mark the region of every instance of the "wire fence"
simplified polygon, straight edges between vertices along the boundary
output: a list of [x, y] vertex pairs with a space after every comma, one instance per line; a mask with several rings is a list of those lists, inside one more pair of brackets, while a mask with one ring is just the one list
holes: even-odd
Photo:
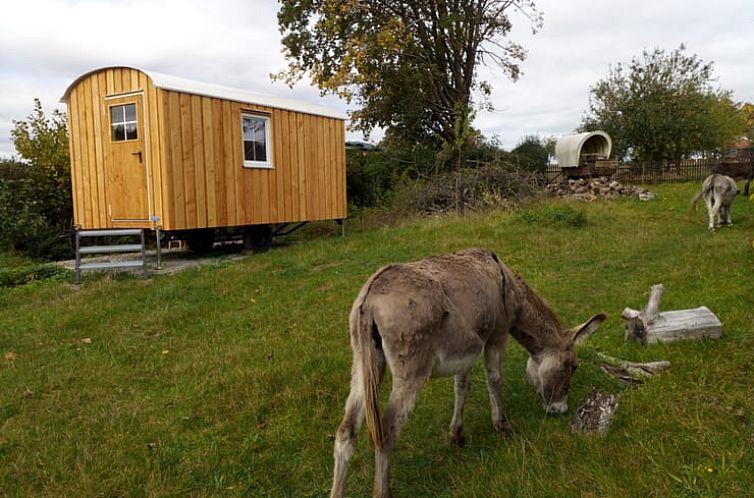
[[[611, 175], [619, 181], [633, 183], [654, 183], [700, 181], [704, 180], [710, 173], [721, 173], [739, 179], [751, 176], [754, 169], [754, 158], [743, 157], [743, 158], [703, 159], [684, 160], [677, 162], [669, 162], [619, 163]], [[571, 176], [567, 169], [550, 165], [547, 170], [546, 175], [549, 182], [564, 180]]]

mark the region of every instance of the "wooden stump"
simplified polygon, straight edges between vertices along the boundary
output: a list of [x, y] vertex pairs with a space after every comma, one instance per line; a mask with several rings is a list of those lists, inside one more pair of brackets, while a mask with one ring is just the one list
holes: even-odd
[[606, 394], [593, 389], [583, 403], [577, 408], [571, 423], [571, 428], [572, 432], [593, 433], [603, 434], [607, 432], [619, 403], [620, 396], [616, 394]]

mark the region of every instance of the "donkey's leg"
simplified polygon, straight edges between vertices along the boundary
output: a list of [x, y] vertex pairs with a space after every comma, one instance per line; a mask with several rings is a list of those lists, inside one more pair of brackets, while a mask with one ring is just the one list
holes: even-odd
[[714, 227], [720, 227], [722, 224], [722, 204], [721, 199], [717, 198], [714, 200], [713, 213]]
[[491, 405], [491, 413], [493, 425], [497, 431], [507, 435], [512, 433], [512, 428], [505, 414], [502, 401], [501, 388], [502, 390], [502, 372], [501, 374], [502, 363], [505, 351], [505, 337], [495, 342], [490, 342], [485, 345], [484, 353], [485, 363], [485, 369], [487, 384]]
[[715, 226], [716, 208], [713, 196], [712, 194], [704, 194], [704, 201], [707, 209], [708, 215], [708, 230], [714, 230]]
[[394, 376], [391, 393], [382, 420], [384, 438], [382, 448], [375, 449], [375, 460], [376, 464], [373, 494], [374, 498], [390, 498], [390, 462], [392, 453], [402, 428], [405, 424], [411, 411], [414, 407], [419, 393], [428, 376], [416, 378], [405, 379]]
[[727, 225], [732, 225], [731, 212], [731, 208], [732, 200], [721, 207], [721, 222]]
[[452, 444], [461, 447], [465, 444], [465, 437], [463, 434], [463, 413], [465, 401], [468, 392], [469, 384], [469, 371], [454, 376], [454, 392], [455, 398], [453, 415], [450, 426], [450, 440]]
[[357, 436], [364, 419], [364, 396], [362, 375], [355, 361], [351, 379], [351, 389], [345, 405], [345, 414], [336, 434], [334, 452], [334, 468], [333, 485], [330, 498], [342, 498], [344, 493], [344, 486], [350, 460], [353, 454]]

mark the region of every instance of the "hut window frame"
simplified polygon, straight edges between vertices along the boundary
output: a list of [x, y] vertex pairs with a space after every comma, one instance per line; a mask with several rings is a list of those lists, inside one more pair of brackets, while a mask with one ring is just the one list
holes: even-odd
[[138, 120], [136, 103], [126, 103], [109, 106], [111, 137], [111, 142], [121, 142], [138, 140]]
[[[252, 112], [241, 112], [242, 151], [243, 157], [243, 166], [247, 168], [260, 168], [273, 169], [272, 156], [271, 123], [271, 117], [267, 114], [263, 114]], [[263, 124], [262, 132], [263, 134], [263, 142], [256, 136], [251, 136], [251, 140], [247, 140], [246, 120], [253, 120]], [[260, 150], [258, 145], [253, 145], [263, 143], [263, 151], [264, 158], [260, 158], [257, 154]], [[260, 131], [257, 129], [251, 132], [255, 134]]]

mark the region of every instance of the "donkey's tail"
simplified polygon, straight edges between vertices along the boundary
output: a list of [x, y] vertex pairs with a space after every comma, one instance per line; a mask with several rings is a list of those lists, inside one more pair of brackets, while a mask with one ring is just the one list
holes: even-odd
[[380, 365], [381, 345], [381, 339], [371, 310], [368, 305], [362, 303], [359, 309], [359, 314], [356, 329], [356, 339], [360, 352], [360, 366], [364, 393], [365, 413], [369, 442], [370, 446], [379, 449], [383, 447], [383, 434], [379, 404]]
[[704, 194], [708, 189], [707, 190], [707, 185], [705, 184], [699, 192], [698, 192], [692, 197], [689, 208], [690, 211], [696, 212], [696, 206], [699, 200]]

